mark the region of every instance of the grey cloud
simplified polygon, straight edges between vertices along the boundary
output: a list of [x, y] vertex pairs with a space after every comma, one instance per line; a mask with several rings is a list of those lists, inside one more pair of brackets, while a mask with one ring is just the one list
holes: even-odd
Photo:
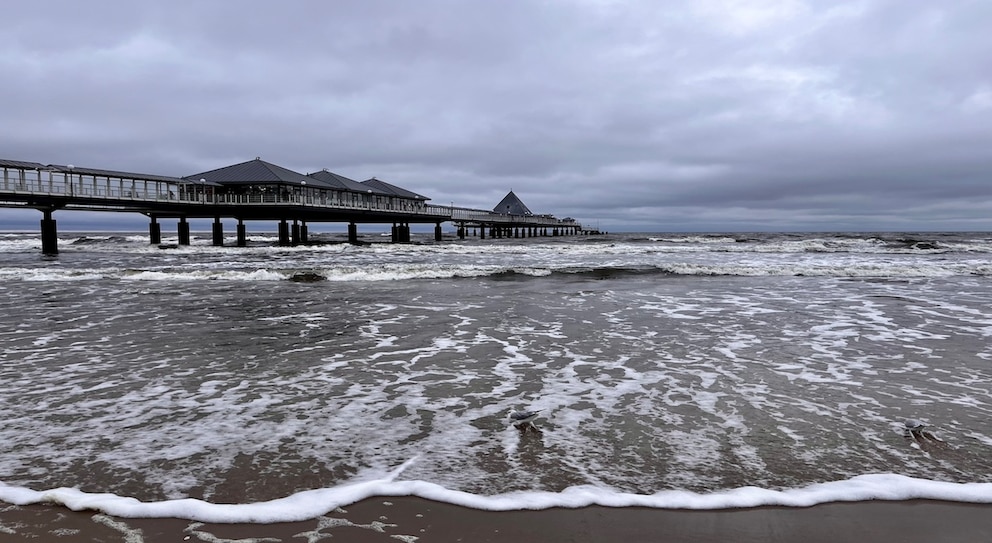
[[107, 1], [83, 4], [75, 2], [18, 3], [10, 7], [0, 67], [8, 76], [0, 89], [6, 128], [0, 135], [0, 157], [182, 175], [258, 157], [304, 172], [325, 168], [360, 180], [375, 175], [447, 203], [490, 208], [512, 187], [533, 210], [634, 230], [962, 228], [992, 228], [992, 200], [984, 188], [992, 162], [987, 152], [992, 134], [992, 39], [986, 36], [992, 13], [986, 2], [968, 0], [942, 5], [919, 1], [871, 0], [844, 3], [811, 1], [565, 2], [359, 1], [270, 3], [177, 2], [152, 5]]

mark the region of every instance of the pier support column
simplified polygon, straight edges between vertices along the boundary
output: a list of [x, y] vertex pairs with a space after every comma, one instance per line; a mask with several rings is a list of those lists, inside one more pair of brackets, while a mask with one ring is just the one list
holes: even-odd
[[400, 236], [399, 225], [393, 222], [391, 229], [391, 243], [398, 243], [400, 240]]
[[441, 223], [439, 222], [435, 224], [434, 233], [434, 237], [435, 241], [439, 242], [442, 241], [442, 230]]
[[237, 232], [237, 247], [246, 247], [247, 245], [246, 227], [244, 224], [242, 219], [238, 219]]
[[54, 255], [58, 254], [57, 233], [57, 221], [53, 219], [51, 210], [43, 210], [44, 216], [41, 222], [42, 253], [45, 255]]
[[359, 244], [358, 243], [357, 229], [357, 225], [353, 222], [348, 224], [348, 243], [355, 245]]
[[212, 242], [214, 246], [223, 246], [224, 244], [223, 224], [221, 221], [220, 217], [215, 217], [215, 220], [212, 226]]
[[411, 228], [409, 223], [402, 223], [400, 226], [400, 236], [401, 242], [406, 243], [411, 243]]
[[485, 232], [485, 228], [486, 228], [484, 224], [480, 224], [479, 232], [480, 238], [484, 240], [486, 237]]
[[304, 244], [308, 244], [308, 227], [305, 221], [301, 221], [300, 230], [300, 242]]
[[151, 216], [149, 226], [149, 236], [150, 244], [155, 245], [161, 244], [161, 225], [157, 222], [157, 218], [155, 216]]
[[290, 246], [290, 241], [289, 226], [286, 220], [284, 219], [279, 222], [278, 229], [278, 237], [280, 246]]
[[295, 246], [299, 245], [301, 237], [301, 232], [299, 223], [294, 219], [291, 229], [291, 245]]
[[180, 217], [178, 225], [178, 245], [190, 245], [190, 227], [187, 221], [186, 217]]
[[457, 228], [457, 235], [460, 240], [464, 240], [466, 236], [466, 229], [464, 223], [460, 223]]

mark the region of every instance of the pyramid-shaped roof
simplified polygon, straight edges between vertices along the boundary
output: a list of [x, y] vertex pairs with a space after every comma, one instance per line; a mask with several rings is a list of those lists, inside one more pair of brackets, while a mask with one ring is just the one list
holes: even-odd
[[492, 211], [495, 213], [510, 215], [527, 216], [533, 215], [529, 209], [515, 194], [512, 189], [500, 202]]
[[431, 199], [421, 195], [386, 182], [377, 179], [373, 177], [373, 178], [361, 182], [362, 184], [384, 193], [402, 198], [426, 201]]
[[324, 169], [324, 170], [308, 174], [306, 176], [317, 180], [330, 187], [340, 190], [363, 193], [367, 193], [371, 188], [359, 182]]
[[184, 177], [187, 180], [204, 180], [225, 185], [238, 184], [279, 184], [298, 185], [311, 183], [317, 186], [323, 186], [323, 183], [299, 173], [277, 165], [256, 158], [249, 161], [205, 172]]

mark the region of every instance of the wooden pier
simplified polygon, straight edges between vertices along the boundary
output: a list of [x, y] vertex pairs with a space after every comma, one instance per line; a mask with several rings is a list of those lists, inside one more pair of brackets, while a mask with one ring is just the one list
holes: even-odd
[[[357, 224], [392, 224], [392, 242], [410, 242], [410, 224], [434, 224], [435, 241], [441, 241], [441, 223], [455, 223], [459, 238], [477, 234], [482, 238], [511, 238], [581, 234], [586, 232], [574, 218], [558, 219], [551, 215], [535, 215], [525, 209], [496, 206], [493, 211], [428, 204], [429, 198], [374, 178], [359, 182], [324, 170], [306, 175], [257, 159], [185, 177], [174, 177], [0, 159], [0, 207], [37, 209], [42, 213], [41, 226], [42, 251], [46, 254], [58, 254], [55, 212], [76, 210], [139, 213], [148, 216], [150, 244], [161, 244], [161, 219], [177, 219], [179, 245], [190, 244], [189, 218], [213, 218], [212, 241], [214, 245], [224, 245], [223, 218], [237, 219], [237, 246], [247, 246], [245, 221], [278, 221], [279, 244], [286, 245], [308, 243], [308, 223], [331, 222], [348, 223], [348, 242], [358, 243]], [[520, 202], [512, 192], [506, 196]]]

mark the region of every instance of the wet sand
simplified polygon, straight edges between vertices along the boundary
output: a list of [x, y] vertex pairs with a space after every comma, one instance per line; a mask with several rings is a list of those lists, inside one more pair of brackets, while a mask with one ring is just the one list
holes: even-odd
[[992, 541], [992, 506], [932, 501], [833, 503], [803, 509], [774, 507], [733, 510], [705, 511], [594, 507], [533, 511], [487, 512], [415, 498], [370, 498], [314, 520], [274, 524], [210, 524], [178, 519], [120, 519], [93, 512], [73, 512], [61, 507], [39, 505], [22, 507], [0, 504], [0, 542], [54, 541], [147, 542], [218, 541], [243, 543], [335, 540], [354, 542], [559, 542], [708, 541], [830, 543], [872, 541], [929, 542]]

